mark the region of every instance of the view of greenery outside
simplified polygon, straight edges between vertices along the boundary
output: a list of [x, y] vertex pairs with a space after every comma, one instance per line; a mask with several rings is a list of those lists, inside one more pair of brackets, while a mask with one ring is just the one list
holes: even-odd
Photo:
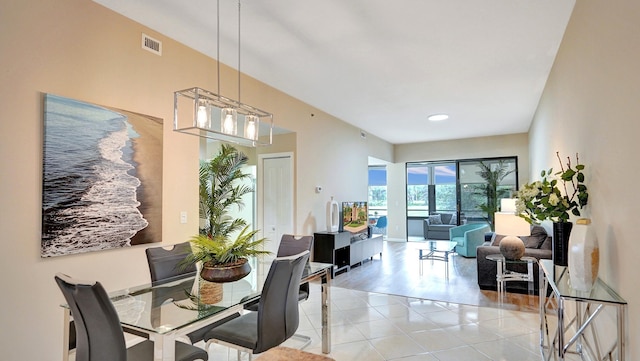
[[368, 194], [369, 204], [369, 208], [385, 208], [386, 210], [387, 204], [387, 186], [369, 186]]
[[407, 208], [409, 216], [428, 216], [428, 194], [427, 185], [407, 185]]
[[[488, 215], [480, 209], [480, 205], [486, 204], [487, 200], [481, 193], [482, 189], [482, 184], [475, 183], [461, 184], [461, 212], [465, 214], [466, 217], [473, 218], [484, 218]], [[514, 185], [503, 185], [498, 187], [498, 190], [506, 190], [505, 194], [509, 194], [516, 189]]]
[[452, 213], [456, 211], [456, 184], [444, 184], [440, 185], [435, 185], [436, 205], [436, 212], [443, 212]]
[[386, 173], [386, 166], [369, 166], [368, 203], [368, 211], [370, 216], [379, 216], [387, 214], [387, 196]]

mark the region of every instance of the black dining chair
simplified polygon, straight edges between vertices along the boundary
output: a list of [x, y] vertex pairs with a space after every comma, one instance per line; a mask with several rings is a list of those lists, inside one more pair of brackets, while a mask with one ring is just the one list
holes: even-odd
[[[313, 236], [308, 235], [304, 236], [297, 236], [289, 234], [283, 234], [277, 253], [277, 257], [283, 257], [295, 255], [305, 251], [311, 251], [314, 239]], [[301, 302], [308, 299], [310, 294], [309, 282], [305, 282], [300, 285], [298, 296], [298, 300]], [[291, 337], [301, 340], [303, 343], [300, 349], [306, 348], [312, 341], [311, 337], [296, 333]], [[258, 307], [258, 299], [253, 302], [249, 303], [244, 306], [244, 310], [257, 311]]]
[[151, 276], [152, 283], [157, 284], [163, 283], [177, 276], [183, 276], [196, 275], [196, 269], [195, 263], [184, 267], [178, 265], [186, 256], [192, 253], [190, 242], [184, 242], [174, 245], [168, 249], [161, 247], [150, 247], [145, 250], [146, 255]]
[[[129, 348], [126, 347], [123, 331], [115, 308], [100, 282], [80, 281], [58, 272], [55, 277], [56, 282], [61, 290], [70, 308], [75, 325], [76, 333], [76, 361], [149, 361], [154, 359], [154, 346], [152, 341], [145, 340]], [[180, 342], [176, 342], [175, 353], [175, 359], [181, 361], [208, 360], [208, 353], [200, 348]]]
[[[197, 266], [193, 265], [186, 267], [181, 266], [180, 263], [186, 256], [192, 253], [190, 242], [182, 242], [184, 243], [175, 244], [172, 248], [166, 249], [162, 247], [149, 247], [145, 251], [153, 285], [160, 285], [181, 276], [191, 276], [196, 275]], [[240, 316], [240, 313], [236, 312], [220, 320], [189, 333], [186, 336], [192, 344], [196, 343], [203, 340], [205, 334], [211, 329], [223, 323]], [[181, 289], [170, 289], [163, 293], [164, 289], [160, 288], [154, 294], [154, 302], [161, 304], [168, 301], [185, 299], [189, 296]]]
[[279, 345], [294, 335], [299, 325], [299, 319], [298, 296], [301, 276], [309, 257], [309, 250], [296, 255], [276, 258], [271, 265], [261, 293], [257, 311], [245, 313], [239, 317], [212, 329], [204, 336], [208, 346], [212, 342], [238, 349], [238, 360], [240, 360], [241, 352], [248, 352], [250, 361], [253, 354], [257, 354]]

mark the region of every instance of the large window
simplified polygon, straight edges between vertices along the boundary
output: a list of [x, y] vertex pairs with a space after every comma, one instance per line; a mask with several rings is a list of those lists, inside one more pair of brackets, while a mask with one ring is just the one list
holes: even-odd
[[429, 213], [429, 197], [428, 190], [430, 169], [427, 165], [421, 164], [407, 164], [407, 210], [408, 216], [427, 216]]
[[387, 209], [387, 172], [385, 166], [369, 166], [368, 175], [368, 206], [370, 214], [386, 215]]
[[407, 217], [425, 217], [430, 214], [437, 213], [461, 213], [460, 219], [471, 221], [486, 221], [493, 224], [493, 214], [497, 209], [501, 198], [511, 197], [513, 192], [517, 189], [517, 157], [512, 157], [498, 158], [463, 160], [444, 162], [415, 162], [407, 163]]

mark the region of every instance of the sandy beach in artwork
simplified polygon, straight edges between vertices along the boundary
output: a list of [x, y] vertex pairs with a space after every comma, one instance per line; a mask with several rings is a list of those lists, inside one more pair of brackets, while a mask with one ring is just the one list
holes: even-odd
[[162, 198], [163, 158], [163, 126], [162, 119], [118, 109], [113, 110], [126, 115], [130, 124], [140, 137], [132, 138], [133, 152], [133, 159], [136, 164], [136, 175], [142, 183], [137, 192], [137, 197], [140, 204], [139, 209], [143, 216], [149, 223], [147, 227], [136, 234], [131, 240], [131, 245], [135, 245], [162, 241]]

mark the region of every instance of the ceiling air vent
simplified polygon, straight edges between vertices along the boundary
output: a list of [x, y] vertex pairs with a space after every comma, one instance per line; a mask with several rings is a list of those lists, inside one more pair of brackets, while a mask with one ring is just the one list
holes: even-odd
[[142, 48], [153, 53], [158, 55], [162, 55], [162, 44], [160, 41], [153, 38], [143, 33], [142, 36]]

